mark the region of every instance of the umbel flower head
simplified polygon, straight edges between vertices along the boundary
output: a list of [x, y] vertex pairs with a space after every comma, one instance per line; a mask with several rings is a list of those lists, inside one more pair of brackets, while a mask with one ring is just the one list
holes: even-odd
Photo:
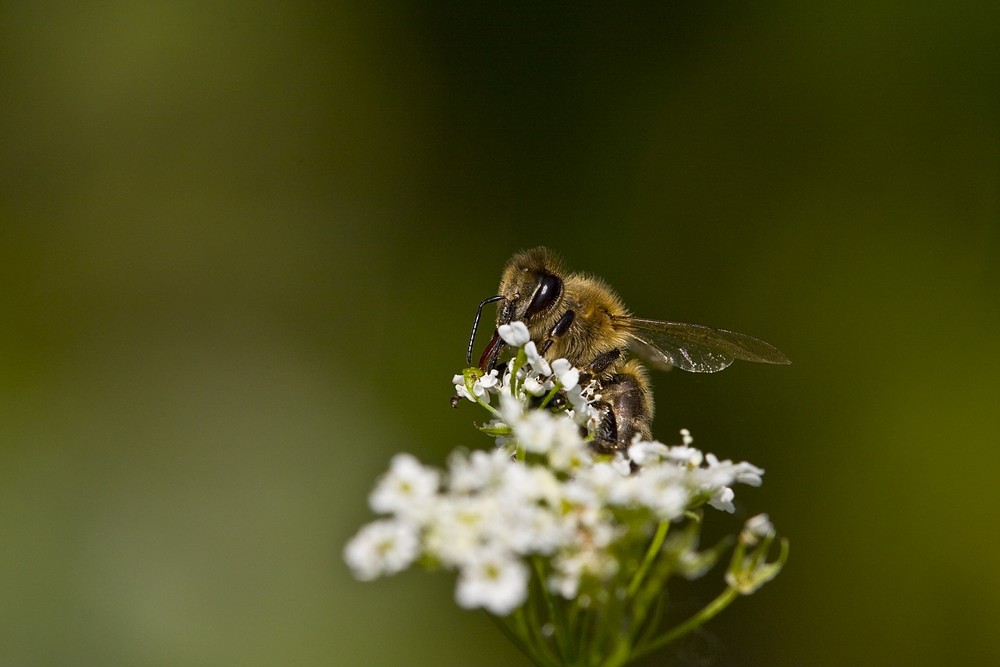
[[452, 452], [444, 471], [423, 465], [410, 454], [397, 454], [369, 497], [370, 509], [384, 516], [362, 528], [345, 548], [344, 558], [359, 580], [397, 573], [414, 564], [457, 571], [456, 602], [464, 608], [481, 608], [498, 617], [512, 639], [539, 665], [623, 665], [698, 627], [740, 594], [750, 594], [779, 572], [788, 551], [784, 541], [778, 561], [766, 561], [775, 533], [765, 514], [747, 521], [724, 579], [728, 587], [700, 613], [665, 631], [658, 626], [666, 611], [663, 592], [670, 576], [694, 578], [706, 573], [732, 541], [728, 540], [699, 552], [698, 535], [705, 507], [733, 513], [735, 484], [761, 485], [763, 470], [747, 462], [722, 461], [693, 447], [690, 433], [682, 430], [679, 444], [635, 440], [623, 453], [603, 454], [590, 445], [600, 421], [600, 386], [594, 382], [581, 385], [582, 372], [563, 359], [547, 362], [537, 351], [522, 322], [500, 327], [500, 335], [517, 353], [502, 372], [470, 368], [453, 378], [456, 396], [482, 406], [490, 418], [478, 428], [495, 438], [493, 448]]

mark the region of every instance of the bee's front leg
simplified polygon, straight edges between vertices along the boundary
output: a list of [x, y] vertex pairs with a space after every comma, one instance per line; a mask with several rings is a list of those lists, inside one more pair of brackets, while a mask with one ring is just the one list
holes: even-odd
[[567, 310], [551, 328], [547, 334], [545, 339], [539, 347], [540, 354], [544, 355], [549, 349], [556, 339], [565, 333], [569, 328], [575, 318], [575, 312], [572, 310]]

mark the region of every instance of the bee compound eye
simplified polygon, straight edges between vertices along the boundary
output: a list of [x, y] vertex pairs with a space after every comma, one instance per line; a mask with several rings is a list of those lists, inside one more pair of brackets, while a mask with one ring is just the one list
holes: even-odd
[[556, 276], [548, 273], [543, 273], [538, 276], [537, 285], [535, 291], [525, 313], [525, 317], [530, 317], [546, 310], [552, 306], [560, 296], [562, 289], [562, 280]]

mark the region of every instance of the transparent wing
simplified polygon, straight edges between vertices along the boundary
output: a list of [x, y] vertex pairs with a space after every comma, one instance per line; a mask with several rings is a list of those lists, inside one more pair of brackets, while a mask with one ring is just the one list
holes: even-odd
[[786, 356], [768, 343], [747, 335], [723, 329], [717, 329], [702, 325], [668, 322], [638, 318], [615, 316], [614, 320], [617, 326], [631, 335], [630, 350], [656, 367], [662, 369], [674, 366], [690, 372], [711, 373], [725, 369], [736, 359], [759, 363], [780, 364], [791, 363]]

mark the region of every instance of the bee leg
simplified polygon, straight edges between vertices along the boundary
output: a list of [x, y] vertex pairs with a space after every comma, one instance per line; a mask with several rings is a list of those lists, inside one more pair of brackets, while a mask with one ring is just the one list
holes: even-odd
[[650, 397], [650, 386], [643, 370], [636, 362], [630, 361], [617, 373], [612, 374], [610, 378], [601, 383], [601, 406], [603, 413], [593, 445], [597, 451], [602, 453], [625, 452], [636, 436], [648, 440], [652, 438], [651, 425], [653, 414], [653, 406]]
[[617, 421], [613, 409], [610, 404], [602, 401], [598, 404], [603, 414], [597, 429], [595, 438], [591, 446], [599, 453], [604, 454], [611, 454], [619, 450]]
[[616, 348], [598, 356], [585, 367], [580, 379], [581, 384], [585, 385], [595, 378], [599, 378], [604, 374], [605, 370], [611, 366], [620, 359], [622, 353], [620, 349]]
[[620, 358], [622, 353], [620, 349], [616, 348], [600, 355], [588, 364], [587, 369], [588, 373], [592, 375], [599, 375], [602, 373], [616, 361]]
[[553, 326], [548, 333], [547, 338], [541, 346], [540, 353], [545, 354], [554, 342], [554, 339], [564, 334], [575, 319], [575, 312], [572, 310], [567, 310]]

